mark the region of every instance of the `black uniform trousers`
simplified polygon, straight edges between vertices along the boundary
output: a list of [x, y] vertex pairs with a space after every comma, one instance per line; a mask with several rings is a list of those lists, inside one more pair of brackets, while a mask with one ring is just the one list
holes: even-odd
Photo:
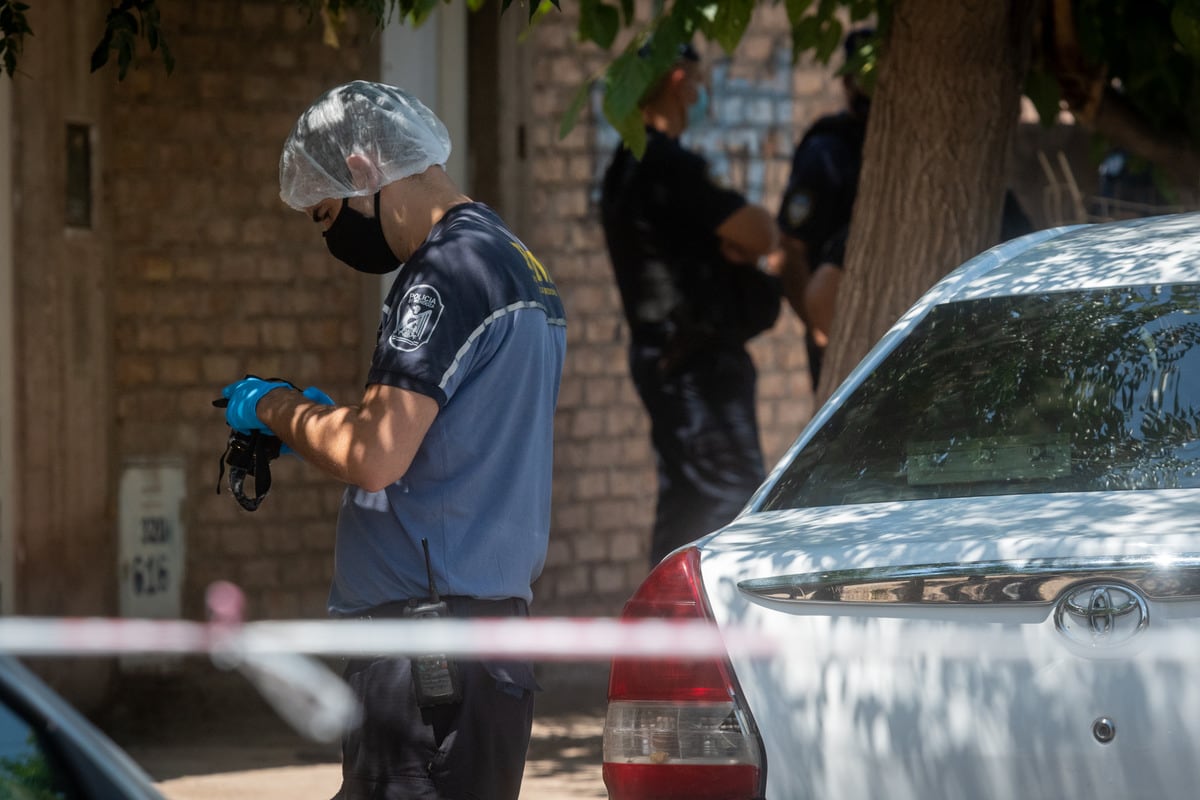
[[652, 567], [671, 551], [725, 525], [735, 517], [765, 478], [756, 414], [755, 395], [756, 374], [753, 362], [743, 346], [731, 343], [693, 354], [680, 364], [664, 364], [664, 347], [634, 342], [630, 349], [630, 367], [633, 381], [650, 418], [652, 442], [657, 457], [658, 495], [650, 557]]
[[[384, 656], [348, 660], [343, 676], [363, 705], [363, 722], [343, 737], [343, 783], [334, 800], [517, 800], [530, 740], [536, 684], [531, 662], [456, 662], [463, 692], [461, 702], [422, 708], [417, 704], [409, 658]], [[528, 616], [527, 604], [521, 599], [486, 601], [463, 597], [445, 597], [452, 617]], [[376, 618], [401, 617], [404, 603], [395, 603], [366, 612], [361, 617]]]

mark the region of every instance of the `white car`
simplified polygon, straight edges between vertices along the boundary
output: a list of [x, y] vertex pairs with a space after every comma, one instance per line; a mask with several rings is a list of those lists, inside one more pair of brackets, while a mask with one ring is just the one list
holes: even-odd
[[611, 798], [911, 799], [1195, 797], [1200, 791], [1200, 408], [1200, 214], [1042, 231], [982, 253], [937, 284], [893, 327], [820, 410], [736, 521], [663, 559], [627, 604], [625, 617], [708, 618], [725, 632], [752, 632], [779, 645], [773, 658], [737, 651], [712, 662], [613, 661], [604, 742], [604, 776]]

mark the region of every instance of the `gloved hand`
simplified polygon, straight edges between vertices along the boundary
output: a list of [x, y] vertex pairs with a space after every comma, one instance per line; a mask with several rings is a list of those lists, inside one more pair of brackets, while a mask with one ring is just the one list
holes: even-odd
[[245, 434], [258, 431], [274, 435], [258, 418], [256, 408], [259, 401], [265, 394], [279, 388], [296, 388], [292, 383], [281, 380], [266, 380], [253, 376], [248, 376], [223, 388], [222, 395], [227, 401], [225, 416], [228, 425], [235, 430]]

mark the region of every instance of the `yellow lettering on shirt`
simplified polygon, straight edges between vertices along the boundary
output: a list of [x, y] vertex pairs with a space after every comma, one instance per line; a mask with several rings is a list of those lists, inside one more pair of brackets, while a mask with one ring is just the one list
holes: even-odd
[[521, 254], [525, 261], [527, 266], [533, 273], [535, 278], [539, 283], [552, 284], [552, 281], [547, 271], [529, 250], [517, 242], [510, 242]]

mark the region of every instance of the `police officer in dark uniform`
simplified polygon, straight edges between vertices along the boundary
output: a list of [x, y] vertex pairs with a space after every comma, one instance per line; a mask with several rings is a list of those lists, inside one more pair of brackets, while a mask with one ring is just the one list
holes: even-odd
[[[785, 271], [789, 302], [805, 324], [809, 363], [813, 387], [818, 385], [821, 363], [833, 314], [833, 305], [839, 283], [861, 164], [870, 99], [855, 75], [849, 71], [842, 77], [847, 106], [840, 112], [820, 118], [809, 128], [795, 149], [791, 170], [778, 215], [787, 261]], [[848, 63], [871, 39], [873, 31], [865, 29], [850, 33], [843, 45]]]
[[604, 176], [601, 207], [604, 232], [631, 337], [629, 360], [632, 377], [650, 419], [658, 471], [658, 500], [650, 554], [652, 565], [676, 548], [731, 521], [765, 477], [755, 409], [755, 369], [744, 343], [772, 326], [779, 312], [781, 291], [778, 279], [758, 267], [776, 247], [778, 233], [771, 213], [710, 180], [706, 160], [680, 145], [679, 138], [693, 116], [702, 115], [707, 103], [696, 51], [686, 46], [675, 64], [641, 101], [648, 143], [640, 160], [622, 144]]
[[[848, 33], [843, 46], [845, 59], [843, 82], [846, 105], [842, 111], [819, 118], [806, 132], [794, 151], [791, 171], [778, 214], [786, 263], [782, 271], [786, 297], [804, 323], [812, 385], [816, 389], [832, 323], [836, 296], [841, 279], [846, 246], [861, 167], [870, 100], [856, 68], [866, 49], [873, 46], [876, 31], [865, 27]], [[1001, 241], [1031, 232], [1034, 228], [1012, 191], [1006, 192], [1001, 223]]]

